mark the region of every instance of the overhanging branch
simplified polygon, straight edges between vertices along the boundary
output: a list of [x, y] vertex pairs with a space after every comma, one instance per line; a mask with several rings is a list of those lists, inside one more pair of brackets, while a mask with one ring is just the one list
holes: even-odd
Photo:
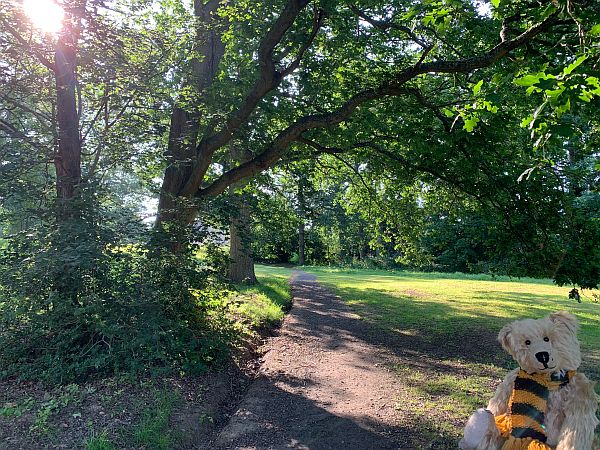
[[228, 143], [237, 129], [246, 122], [258, 104], [266, 95], [280, 84], [285, 75], [277, 70], [273, 54], [276, 47], [281, 41], [302, 10], [309, 4], [310, 0], [289, 0], [278, 18], [261, 41], [258, 52], [259, 76], [246, 95], [239, 108], [229, 115], [220, 131], [202, 139], [197, 147], [197, 156], [192, 173], [180, 194], [185, 195], [193, 195], [198, 189], [210, 165], [214, 152]]
[[397, 74], [395, 78], [387, 81], [375, 88], [362, 91], [354, 95], [336, 110], [324, 114], [308, 115], [299, 119], [280, 132], [269, 147], [263, 152], [251, 160], [225, 173], [211, 184], [203, 189], [197, 190], [196, 197], [203, 197], [215, 196], [221, 193], [232, 183], [247, 177], [253, 176], [275, 164], [282, 156], [292, 142], [297, 141], [304, 132], [311, 129], [327, 128], [339, 124], [347, 119], [362, 105], [368, 102], [386, 97], [393, 97], [408, 94], [415, 94], [415, 89], [403, 86], [409, 81], [420, 75], [431, 73], [437, 74], [446, 73], [468, 73], [478, 69], [490, 66], [513, 50], [523, 45], [556, 23], [556, 15], [552, 15], [542, 22], [529, 28], [520, 35], [511, 40], [504, 41], [494, 47], [484, 54], [474, 57], [450, 61], [444, 60], [418, 64], [403, 70]]
[[55, 65], [45, 56], [29, 42], [22, 37], [18, 30], [14, 28], [4, 19], [0, 18], [3, 27], [22, 45], [26, 48], [29, 49], [38, 60], [39, 62], [52, 71], [56, 70], [55, 69]]

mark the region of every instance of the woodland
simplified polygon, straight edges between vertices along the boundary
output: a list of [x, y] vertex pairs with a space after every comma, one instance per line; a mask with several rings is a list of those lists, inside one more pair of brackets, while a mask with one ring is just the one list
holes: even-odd
[[196, 373], [212, 365], [236, 339], [235, 321], [223, 311], [232, 285], [256, 282], [254, 262], [473, 273], [552, 279], [576, 300], [588, 289], [597, 301], [600, 265], [600, 2], [589, 0], [193, 0], [0, 0], [0, 377], [18, 377], [58, 382], [122, 373]]

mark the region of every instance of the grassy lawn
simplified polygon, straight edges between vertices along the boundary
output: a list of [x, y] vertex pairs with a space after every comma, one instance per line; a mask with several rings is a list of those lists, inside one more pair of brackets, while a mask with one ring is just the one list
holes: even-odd
[[233, 297], [234, 304], [233, 308], [240, 319], [253, 330], [274, 325], [282, 319], [286, 311], [291, 307], [292, 301], [289, 284], [289, 278], [291, 274], [291, 269], [278, 267], [256, 266], [255, 272], [259, 283], [253, 286], [246, 286], [242, 285], [236, 286], [236, 292]]
[[474, 409], [485, 405], [499, 382], [515, 364], [496, 342], [496, 334], [503, 325], [515, 319], [530, 317], [537, 318], [558, 310], [566, 310], [576, 314], [581, 324], [580, 338], [584, 359], [582, 369], [589, 377], [600, 381], [600, 304], [592, 302], [590, 295], [580, 304], [568, 299], [568, 288], [554, 286], [550, 280], [515, 279], [477, 275], [400, 272], [395, 273], [372, 270], [340, 270], [324, 268], [305, 268], [317, 276], [321, 283], [331, 288], [347, 302], [362, 318], [393, 337], [389, 345], [397, 357], [393, 370], [404, 380], [405, 388], [394, 394], [397, 407], [403, 414], [405, 427], [417, 427], [414, 448], [454, 448], [467, 418]]

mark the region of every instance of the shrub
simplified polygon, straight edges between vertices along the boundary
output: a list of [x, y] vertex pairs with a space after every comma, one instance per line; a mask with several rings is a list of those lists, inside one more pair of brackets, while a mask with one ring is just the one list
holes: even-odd
[[159, 239], [149, 240], [150, 233], [125, 212], [105, 209], [88, 203], [78, 206], [76, 215], [57, 220], [58, 214], [40, 217], [35, 226], [7, 238], [0, 255], [0, 375], [42, 379], [49, 382], [65, 382], [90, 376], [117, 373], [190, 373], [202, 371], [225, 351], [232, 332], [232, 326], [226, 317], [222, 286], [214, 271], [206, 261], [200, 264], [193, 254], [191, 245], [184, 244], [177, 255], [165, 249]]

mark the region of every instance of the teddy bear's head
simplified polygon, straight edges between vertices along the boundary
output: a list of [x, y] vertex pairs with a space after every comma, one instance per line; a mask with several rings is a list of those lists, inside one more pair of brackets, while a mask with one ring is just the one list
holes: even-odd
[[526, 319], [513, 322], [503, 327], [500, 332], [498, 338], [502, 346], [518, 363], [521, 368], [529, 373], [554, 373], [562, 370], [567, 371], [577, 369], [581, 362], [580, 344], [577, 339], [577, 333], [579, 326], [575, 316], [565, 311], [560, 311], [541, 319]]

